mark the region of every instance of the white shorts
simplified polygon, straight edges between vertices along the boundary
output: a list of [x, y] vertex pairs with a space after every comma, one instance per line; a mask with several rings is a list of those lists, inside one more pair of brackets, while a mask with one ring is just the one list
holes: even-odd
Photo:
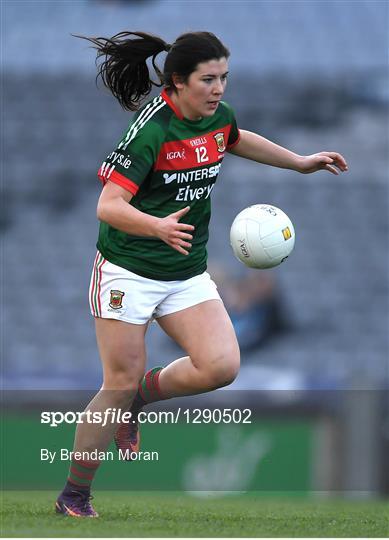
[[101, 254], [97, 252], [92, 272], [89, 291], [89, 299], [91, 312], [93, 316], [97, 317], [115, 319], [135, 324], [144, 324], [154, 318], [158, 318], [187, 308], [208, 300], [216, 299], [221, 300], [216, 285], [212, 280], [207, 272], [186, 280], [172, 281], [162, 281], [145, 278], [107, 261]]

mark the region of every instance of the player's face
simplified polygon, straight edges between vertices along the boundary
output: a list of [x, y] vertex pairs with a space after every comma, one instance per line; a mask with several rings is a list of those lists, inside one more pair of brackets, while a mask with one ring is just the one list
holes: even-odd
[[196, 120], [202, 117], [207, 117], [212, 116], [215, 112], [226, 88], [228, 69], [228, 63], [225, 57], [220, 59], [199, 63], [195, 71], [191, 73], [186, 83], [176, 83], [178, 105], [185, 117], [191, 120]]

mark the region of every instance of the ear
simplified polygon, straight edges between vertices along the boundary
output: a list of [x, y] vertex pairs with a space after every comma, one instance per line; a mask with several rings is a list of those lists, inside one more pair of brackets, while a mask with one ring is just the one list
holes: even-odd
[[177, 90], [182, 90], [184, 86], [183, 77], [177, 74], [178, 73], [173, 73], [172, 76], [172, 80], [174, 85]]

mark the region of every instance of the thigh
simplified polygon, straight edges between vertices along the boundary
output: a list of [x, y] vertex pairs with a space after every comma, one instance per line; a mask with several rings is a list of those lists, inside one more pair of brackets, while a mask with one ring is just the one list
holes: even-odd
[[143, 375], [146, 363], [145, 336], [148, 325], [148, 323], [140, 325], [123, 322], [118, 320], [110, 319], [96, 318], [95, 321], [97, 342], [102, 363], [104, 376], [104, 386], [108, 385], [113, 388], [118, 386], [118, 381], [125, 386], [137, 385], [138, 381]]
[[239, 348], [234, 329], [229, 316], [221, 300], [209, 300], [177, 312], [158, 318], [157, 321], [161, 327], [191, 358], [194, 365], [199, 367], [213, 359], [229, 357], [239, 364]]

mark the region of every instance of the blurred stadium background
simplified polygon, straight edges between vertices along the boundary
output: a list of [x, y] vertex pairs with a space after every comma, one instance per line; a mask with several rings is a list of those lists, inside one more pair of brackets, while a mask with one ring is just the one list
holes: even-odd
[[[210, 268], [229, 306], [242, 348], [242, 372], [232, 387], [236, 404], [250, 389], [251, 403], [260, 418], [279, 418], [287, 427], [302, 419], [315, 426], [315, 444], [310, 445], [309, 467], [316, 462], [315, 473], [301, 472], [306, 490], [356, 492], [374, 495], [389, 493], [388, 351], [388, 3], [379, 1], [312, 1], [204, 2], [151, 0], [134, 2], [104, 1], [2, 1], [2, 168], [4, 200], [0, 223], [3, 241], [3, 387], [19, 400], [28, 391], [55, 391], [58, 397], [72, 390], [90, 390], [99, 387], [101, 376], [92, 320], [88, 312], [87, 293], [97, 234], [95, 208], [100, 189], [96, 173], [101, 162], [113, 148], [128, 124], [128, 115], [106, 91], [95, 87], [94, 51], [70, 33], [107, 37], [125, 29], [153, 32], [171, 42], [183, 31], [205, 29], [215, 32], [231, 50], [229, 85], [225, 98], [235, 109], [239, 127], [257, 132], [303, 155], [323, 150], [338, 150], [348, 159], [350, 172], [336, 177], [323, 172], [308, 176], [256, 164], [231, 156], [226, 158], [214, 195], [213, 216], [209, 246]], [[260, 201], [280, 206], [291, 218], [296, 228], [296, 249], [286, 263], [269, 273], [247, 270], [234, 259], [229, 244], [229, 227], [238, 210]], [[164, 365], [179, 354], [177, 347], [153, 324], [148, 335], [149, 366]], [[292, 430], [280, 443], [285, 454], [298, 435]]]

